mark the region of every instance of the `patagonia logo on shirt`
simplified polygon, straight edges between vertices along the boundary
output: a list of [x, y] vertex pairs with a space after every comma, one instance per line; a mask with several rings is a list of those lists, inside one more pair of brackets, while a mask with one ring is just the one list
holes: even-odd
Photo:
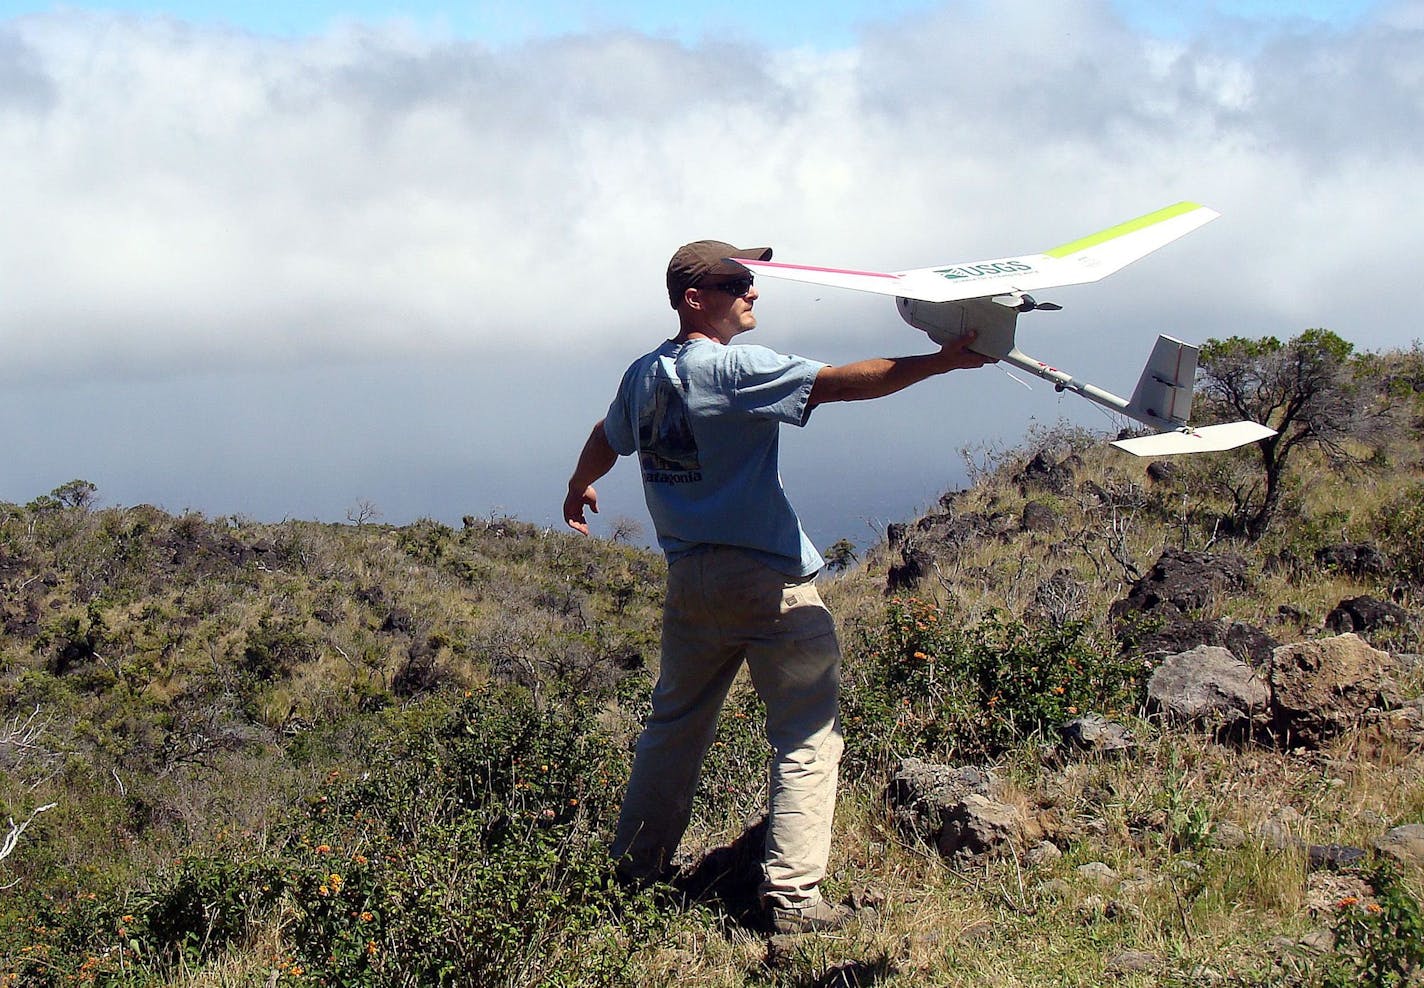
[[639, 410], [638, 449], [645, 482], [674, 484], [698, 482], [702, 479], [700, 455], [692, 429], [685, 399], [678, 388], [668, 379], [658, 379], [652, 398]]

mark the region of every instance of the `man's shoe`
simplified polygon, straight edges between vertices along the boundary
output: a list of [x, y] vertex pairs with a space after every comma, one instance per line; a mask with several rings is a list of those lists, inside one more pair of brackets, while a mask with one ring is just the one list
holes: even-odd
[[842, 929], [855, 919], [855, 911], [844, 905], [834, 905], [822, 898], [805, 907], [797, 908], [769, 904], [767, 911], [772, 929], [779, 934], [790, 934], [812, 932], [828, 932]]

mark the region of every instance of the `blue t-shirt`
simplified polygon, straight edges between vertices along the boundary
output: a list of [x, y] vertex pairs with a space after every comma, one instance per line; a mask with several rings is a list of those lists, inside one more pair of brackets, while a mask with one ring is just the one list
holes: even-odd
[[696, 339], [680, 344], [670, 340], [635, 362], [625, 374], [603, 425], [611, 447], [621, 455], [638, 453], [646, 498], [660, 544], [670, 562], [710, 545], [737, 546], [752, 551], [772, 567], [791, 576], [807, 576], [819, 570], [824, 562], [805, 534], [780, 482], [778, 462], [780, 424], [804, 425], [810, 414], [808, 399], [817, 374], [826, 364], [752, 345], [724, 345], [712, 340]]

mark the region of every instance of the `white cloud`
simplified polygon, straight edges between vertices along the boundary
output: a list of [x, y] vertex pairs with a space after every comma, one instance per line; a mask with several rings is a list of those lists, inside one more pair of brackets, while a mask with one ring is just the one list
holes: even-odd
[[[1414, 188], [1424, 160], [1424, 4], [1412, 0], [1348, 29], [1287, 22], [1266, 35], [1157, 39], [1136, 32], [1095, 0], [1050, 5], [1009, 0], [990, 5], [952, 3], [867, 31], [856, 48], [768, 50], [743, 37], [695, 46], [616, 30], [491, 49], [397, 25], [342, 28], [294, 42], [160, 19], [64, 12], [0, 22], [0, 375], [12, 389], [114, 378], [181, 380], [197, 372], [262, 371], [251, 388], [229, 382], [211, 393], [261, 401], [278, 368], [321, 370], [396, 357], [441, 366], [519, 367], [519, 354], [555, 354], [565, 408], [603, 409], [619, 363], [672, 328], [660, 278], [673, 247], [702, 236], [776, 247], [780, 259], [894, 269], [1043, 249], [1183, 198], [1220, 208], [1223, 219], [1097, 286], [1063, 290], [1064, 313], [1024, 320], [1024, 347], [1102, 385], [1129, 387], [1156, 331], [1194, 339], [1231, 333], [1288, 335], [1323, 324], [1365, 348], [1404, 345], [1419, 335], [1408, 296], [1424, 246], [1424, 202]], [[761, 299], [763, 342], [832, 360], [925, 347], [882, 300], [768, 284]], [[945, 451], [995, 427], [1069, 411], [989, 375], [950, 389], [1010, 409], [943, 438]], [[373, 422], [422, 408], [408, 454], [439, 413], [420, 403], [420, 375], [407, 366], [388, 393], [369, 395]], [[472, 443], [494, 458], [503, 434], [470, 400]], [[311, 444], [270, 454], [301, 484]], [[146, 447], [155, 472], [182, 470], [153, 450], [193, 439], [175, 432]], [[222, 460], [229, 479], [255, 454], [237, 443]], [[294, 407], [289, 424], [265, 424], [268, 436], [305, 428], [312, 416]], [[535, 424], [547, 432], [587, 429], [559, 417]], [[331, 462], [324, 483], [341, 489], [341, 465]], [[422, 514], [385, 503], [388, 518]]]
[[[899, 267], [1037, 249], [1185, 196], [1223, 207], [1232, 233], [1179, 258], [1214, 269], [1220, 292], [1256, 319], [1323, 321], [1337, 311], [1386, 316], [1340, 303], [1356, 283], [1385, 290], [1420, 246], [1419, 198], [1405, 192], [1424, 151], [1419, 35], [1402, 14], [1350, 31], [1285, 35], [1247, 56], [1206, 40], [1169, 46], [1133, 34], [1100, 3], [1032, 4], [1021, 0], [977, 9], [955, 4], [870, 35], [856, 52], [767, 52], [742, 44], [694, 48], [624, 32], [572, 37], [492, 52], [472, 43], [427, 39], [400, 27], [343, 29], [305, 42], [280, 41], [164, 20], [72, 13], [17, 19], [0, 29], [0, 199], [8, 225], [0, 245], [0, 355], [9, 373], [55, 373], [89, 365], [179, 372], [184, 366], [346, 359], [359, 354], [557, 346], [591, 338], [616, 347], [647, 337], [639, 322], [663, 317], [657, 275], [672, 246], [701, 235], [773, 243], [788, 257]], [[1169, 264], [1137, 279], [1145, 292], [1188, 298], [1200, 290]], [[1320, 319], [1300, 311], [1302, 299], [1321, 306]], [[1360, 327], [1394, 341], [1388, 326]]]

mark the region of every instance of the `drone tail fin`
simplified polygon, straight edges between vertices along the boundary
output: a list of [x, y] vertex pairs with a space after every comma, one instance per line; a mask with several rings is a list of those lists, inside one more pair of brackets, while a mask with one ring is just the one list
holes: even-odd
[[1198, 348], [1162, 334], [1158, 338], [1131, 398], [1127, 413], [1141, 420], [1158, 420], [1178, 426], [1186, 424], [1191, 412]]

